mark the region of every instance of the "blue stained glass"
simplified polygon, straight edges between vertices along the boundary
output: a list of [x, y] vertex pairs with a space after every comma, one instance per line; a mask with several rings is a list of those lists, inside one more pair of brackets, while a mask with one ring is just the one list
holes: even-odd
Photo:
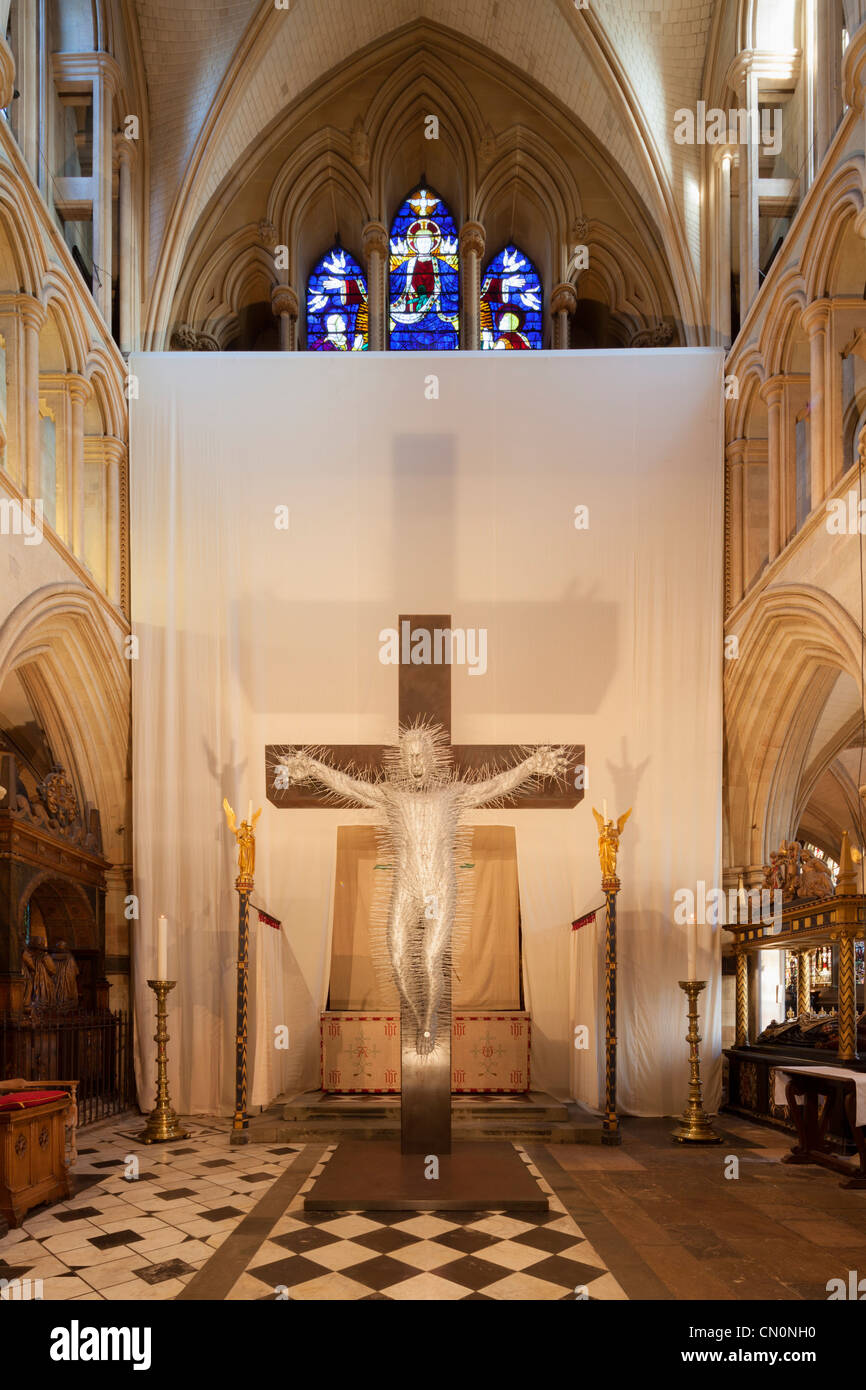
[[309, 277], [307, 291], [307, 348], [313, 351], [358, 351], [368, 349], [368, 303], [366, 279], [359, 265], [349, 253], [339, 248], [334, 248], [321, 259]]
[[508, 245], [489, 264], [482, 280], [480, 311], [481, 342], [483, 350], [540, 350], [543, 345], [542, 312], [542, 289], [539, 274], [532, 262], [516, 246]]
[[420, 188], [405, 201], [393, 221], [390, 240], [390, 298], [389, 343], [391, 350], [405, 351], [454, 350], [459, 347], [459, 285], [457, 229], [452, 215], [442, 200], [428, 189]]

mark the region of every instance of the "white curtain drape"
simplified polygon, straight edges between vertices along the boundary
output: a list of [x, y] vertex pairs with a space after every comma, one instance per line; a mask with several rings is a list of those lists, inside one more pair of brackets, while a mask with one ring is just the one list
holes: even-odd
[[[684, 1003], [676, 984], [686, 969], [686, 927], [673, 923], [675, 889], [719, 882], [721, 825], [722, 525], [722, 355], [714, 351], [660, 351], [634, 353], [142, 355], [132, 361], [140, 395], [132, 404], [131, 513], [133, 630], [135, 883], [142, 913], [135, 932], [138, 1074], [142, 1104], [153, 1104], [153, 977], [156, 915], [170, 919], [170, 1074], [175, 1104], [184, 1112], [228, 1113], [233, 1102], [236, 932], [235, 851], [220, 805], [266, 804], [258, 832], [255, 901], [284, 922], [280, 933], [251, 919], [250, 1028], [251, 1104], [319, 1081], [319, 1016], [327, 989], [337, 826], [373, 820], [358, 810], [279, 811], [265, 801], [264, 744], [383, 743], [396, 735], [398, 671], [380, 660], [380, 633], [404, 613], [452, 613], [454, 626], [487, 632], [487, 670], [452, 669], [455, 743], [586, 743], [590, 791], [575, 810], [473, 812], [473, 822], [516, 827], [526, 1003], [533, 1018], [533, 1084], [597, 1104], [603, 1045], [602, 923], [571, 933], [571, 920], [601, 902], [592, 801], [617, 814], [634, 804], [620, 855], [619, 1101], [633, 1113], [668, 1113], [682, 1107], [687, 1076]], [[707, 1096], [718, 1096], [720, 1041], [719, 930], [700, 926]], [[592, 1047], [575, 1050], [574, 1028], [588, 1025]], [[575, 528], [576, 507], [588, 507], [588, 529]], [[289, 1048], [273, 1045], [280, 1024], [289, 1028]]]

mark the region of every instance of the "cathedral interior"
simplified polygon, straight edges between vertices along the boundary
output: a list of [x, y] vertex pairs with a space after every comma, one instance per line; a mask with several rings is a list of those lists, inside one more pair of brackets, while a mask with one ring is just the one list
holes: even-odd
[[[48, 1300], [794, 1302], [860, 1297], [848, 1278], [866, 1261], [866, 0], [0, 0], [0, 1295]], [[396, 456], [389, 516], [421, 519], [379, 591], [399, 666], [400, 743], [389, 749], [391, 719], [347, 708], [362, 685], [351, 658], [345, 670], [316, 643], [313, 607], [338, 615], [342, 575], [352, 572], [330, 534], [310, 532], [303, 587], [284, 600], [297, 663], [322, 666], [301, 701], [289, 658], [271, 658], [265, 621], [255, 631], [270, 700], [260, 747], [224, 715], [239, 743], [206, 749], [214, 782], [200, 839], [185, 838], [201, 811], [192, 764], [163, 748], [163, 703], [198, 757], [208, 737], [182, 691], [217, 681], [246, 630], [216, 556], [258, 549], [232, 499], [265, 489], [247, 381], [273, 402], [281, 468], [319, 475], [330, 436], [335, 537], [363, 515], [369, 439], [393, 403], [397, 445], [411, 437], [412, 352], [459, 393], [458, 370], [512, 414], [490, 449], [520, 425], [521, 395], [545, 378], [568, 401], [568, 371], [605, 372], [556, 422], [560, 441], [519, 466], [543, 494], [589, 443], [626, 427], [634, 443], [635, 568], [622, 578], [668, 631], [692, 566], [716, 656], [701, 671], [634, 636], [647, 687], [670, 679], [718, 766], [668, 790], [688, 823], [690, 798], [710, 798], [706, 860], [676, 862], [680, 831], [641, 817], [640, 753], [614, 727], [600, 749], [605, 689], [580, 704], [590, 677], [574, 676], [575, 707], [545, 693], [544, 619], [526, 616], [544, 542], [508, 558], [508, 517], [496, 521], [497, 611], [527, 643], [502, 678], [491, 660], [500, 708], [471, 703], [485, 682], [416, 675], [470, 564], [462, 547], [475, 494], [459, 423], [454, 456], [418, 444], [419, 477]], [[354, 1194], [326, 1210], [308, 1204], [351, 1145], [396, 1144], [417, 1124], [419, 1155], [436, 1154], [434, 1055], [449, 1145], [505, 1147], [543, 1206], [426, 1204], [422, 1192], [398, 1210]], [[705, 452], [708, 507], [683, 568], [647, 581], [653, 515], [684, 494], [662, 470], [666, 443], [641, 382], [681, 390], [685, 431], [686, 361], [713, 376], [694, 450]], [[182, 577], [199, 569], [206, 605], [225, 616], [218, 658], [152, 642]], [[594, 665], [601, 562], [559, 637]], [[431, 819], [415, 814], [421, 794], [448, 798], [438, 879], [415, 846]], [[629, 881], [654, 856], [670, 907], [651, 911]], [[699, 881], [727, 911], [681, 915], [669, 894]], [[201, 475], [174, 448], [187, 398], [202, 440]], [[373, 655], [369, 689], [396, 710], [399, 676]], [[593, 520], [603, 506], [607, 459], [586, 459]], [[484, 676], [488, 654], [468, 627], [460, 661]], [[427, 553], [441, 515], [458, 537], [445, 557]], [[404, 579], [442, 565], [441, 599]], [[199, 882], [184, 938], [179, 882]], [[559, 931], [555, 969], [545, 965], [543, 933]], [[254, 663], [239, 700], [254, 707]]]

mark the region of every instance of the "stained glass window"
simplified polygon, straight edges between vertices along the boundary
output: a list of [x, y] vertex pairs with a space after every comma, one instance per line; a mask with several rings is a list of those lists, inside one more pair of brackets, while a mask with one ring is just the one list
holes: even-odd
[[456, 350], [459, 345], [459, 286], [457, 229], [450, 211], [437, 195], [422, 187], [409, 197], [398, 211], [391, 228], [389, 290], [390, 294], [389, 343], [392, 351]]
[[340, 248], [334, 248], [321, 259], [310, 276], [307, 289], [307, 347], [314, 351], [358, 351], [368, 349], [368, 304], [366, 280], [360, 267], [351, 255]]
[[513, 245], [508, 245], [490, 262], [482, 279], [480, 311], [481, 345], [484, 350], [525, 350], [542, 348], [542, 289], [538, 271], [531, 261]]

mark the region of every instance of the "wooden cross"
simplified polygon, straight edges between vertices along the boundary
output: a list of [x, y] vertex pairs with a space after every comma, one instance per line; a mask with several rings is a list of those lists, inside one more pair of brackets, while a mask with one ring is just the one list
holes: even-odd
[[[418, 1057], [413, 1027], [401, 1027], [401, 1120], [403, 1154], [446, 1154], [451, 1152], [451, 1068], [450, 1027], [440, 1027], [440, 1042], [430, 1056]], [[401, 640], [399, 675], [399, 723], [402, 727], [420, 717], [439, 723], [451, 739], [451, 673], [449, 662], [416, 664], [402, 660], [404, 645]], [[463, 777], [490, 765], [508, 766], [529, 756], [533, 750], [522, 745], [450, 745], [456, 773]], [[294, 784], [282, 789], [275, 786], [273, 771], [285, 749], [271, 745], [266, 748], [266, 780], [268, 800], [279, 808], [312, 809], [332, 803], [316, 785]], [[510, 797], [503, 804], [516, 809], [573, 807], [583, 799], [583, 787], [575, 787], [575, 769], [584, 765], [584, 747], [574, 749], [575, 764], [565, 785], [553, 783], [530, 794]], [[374, 776], [383, 768], [384, 745], [334, 745], [316, 751], [320, 757], [343, 769], [351, 766], [358, 777]], [[410, 634], [429, 633], [430, 650], [435, 651], [434, 633], [452, 629], [449, 615], [402, 615], [397, 624], [401, 637], [407, 622]], [[451, 1019], [450, 971], [440, 1003], [440, 1018]]]
[[[416, 665], [400, 661], [399, 671], [398, 723], [402, 727], [420, 717], [439, 722], [451, 739], [451, 665], [446, 663]], [[465, 776], [486, 766], [507, 766], [530, 755], [532, 748], [510, 744], [451, 745], [451, 753], [457, 774]], [[278, 808], [313, 809], [334, 804], [321, 789], [313, 785], [297, 784], [281, 789], [274, 787], [273, 769], [284, 749], [269, 744], [266, 749], [266, 783], [268, 800]], [[564, 785], [552, 783], [530, 794], [516, 794], [502, 804], [515, 809], [570, 808], [583, 800], [583, 790], [574, 787], [574, 769], [569, 769], [570, 780]], [[375, 776], [382, 768], [386, 745], [330, 745], [316, 754], [344, 769], [352, 765], [359, 776]], [[403, 634], [403, 624], [408, 623], [410, 633], [429, 632], [432, 648], [434, 631], [452, 630], [450, 615], [404, 616], [398, 619], [398, 633]], [[574, 750], [575, 768], [584, 766], [584, 749], [581, 745]]]

